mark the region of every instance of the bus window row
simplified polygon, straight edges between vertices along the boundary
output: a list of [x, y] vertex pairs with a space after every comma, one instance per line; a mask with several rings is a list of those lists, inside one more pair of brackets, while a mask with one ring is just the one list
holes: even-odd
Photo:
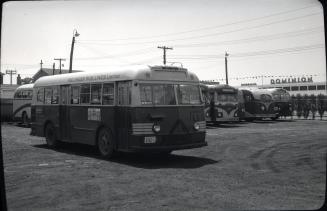
[[[141, 105], [198, 105], [202, 103], [202, 101], [199, 87], [195, 85], [189, 85], [185, 84], [181, 85], [171, 84], [139, 84], [140, 102]], [[89, 104], [98, 105], [115, 105], [115, 83], [104, 83], [102, 84], [86, 84], [70, 85], [69, 88], [69, 104], [76, 105], [85, 105]], [[49, 87], [41, 87], [37, 89], [37, 95], [36, 100], [38, 104], [59, 104], [59, 86], [53, 86]], [[117, 85], [117, 105], [130, 105], [132, 97], [131, 90], [131, 81], [127, 82], [119, 82]]]
[[[114, 83], [106, 83], [104, 84], [87, 84], [73, 85], [69, 86], [70, 91], [70, 95], [69, 99], [70, 104], [91, 104], [114, 105]], [[42, 87], [37, 89], [37, 103], [46, 104], [59, 104], [59, 86], [53, 86], [51, 87]]]
[[19, 90], [14, 94], [14, 98], [17, 99], [32, 99], [32, 92], [34, 91], [30, 90]]

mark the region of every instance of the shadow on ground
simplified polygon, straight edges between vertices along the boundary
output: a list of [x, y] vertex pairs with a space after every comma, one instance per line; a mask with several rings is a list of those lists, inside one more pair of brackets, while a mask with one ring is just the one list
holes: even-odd
[[242, 123], [243, 124], [245, 123], [238, 122], [236, 123], [219, 123], [221, 124], [213, 123], [207, 123], [206, 126], [207, 129], [222, 128], [234, 128], [243, 127]]
[[[173, 153], [168, 155], [136, 153], [126, 153], [120, 152], [115, 156], [109, 160], [106, 160], [99, 156], [97, 151], [94, 147], [80, 144], [62, 143], [61, 146], [53, 150], [58, 152], [63, 153], [81, 156], [89, 157], [110, 162], [114, 162], [135, 167], [139, 168], [150, 169], [173, 168], [179, 168], [186, 169], [199, 168], [206, 165], [214, 164], [220, 162], [209, 158], [198, 157], [186, 155], [178, 155]], [[41, 144], [39, 145], [34, 145], [33, 147], [49, 149], [46, 144]]]

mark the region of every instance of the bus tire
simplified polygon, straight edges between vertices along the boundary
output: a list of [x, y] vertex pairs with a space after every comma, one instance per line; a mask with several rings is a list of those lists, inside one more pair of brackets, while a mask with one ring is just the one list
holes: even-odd
[[24, 113], [23, 111], [22, 116], [22, 121], [21, 119], [22, 123], [23, 124], [28, 124], [28, 117], [25, 111]]
[[108, 129], [104, 128], [101, 128], [98, 133], [97, 140], [97, 148], [101, 156], [102, 157], [108, 159], [113, 157], [114, 153], [114, 142], [113, 137]]
[[45, 128], [45, 134], [46, 142], [48, 146], [48, 147], [53, 148], [54, 148], [58, 146], [58, 143], [56, 135], [55, 129], [52, 123], [48, 123]]

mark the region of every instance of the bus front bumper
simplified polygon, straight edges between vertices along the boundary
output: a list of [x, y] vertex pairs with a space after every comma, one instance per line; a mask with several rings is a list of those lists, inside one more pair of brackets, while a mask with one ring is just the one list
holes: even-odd
[[205, 133], [194, 133], [196, 134], [178, 135], [164, 135], [150, 136], [152, 135], [146, 136], [131, 136], [129, 143], [128, 151], [150, 151], [157, 152], [163, 151], [178, 150], [196, 148], [202, 147], [208, 145], [205, 139]]

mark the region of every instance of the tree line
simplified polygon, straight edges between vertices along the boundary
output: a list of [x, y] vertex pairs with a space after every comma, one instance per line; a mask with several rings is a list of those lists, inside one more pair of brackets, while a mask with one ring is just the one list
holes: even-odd
[[298, 118], [301, 118], [302, 115], [306, 120], [308, 118], [310, 113], [312, 114], [312, 119], [314, 119], [318, 111], [321, 120], [323, 116], [325, 111], [327, 111], [327, 96], [322, 94], [317, 95], [309, 95], [305, 94], [305, 95], [298, 94], [296, 95], [292, 95], [291, 98], [293, 111], [295, 111]]

